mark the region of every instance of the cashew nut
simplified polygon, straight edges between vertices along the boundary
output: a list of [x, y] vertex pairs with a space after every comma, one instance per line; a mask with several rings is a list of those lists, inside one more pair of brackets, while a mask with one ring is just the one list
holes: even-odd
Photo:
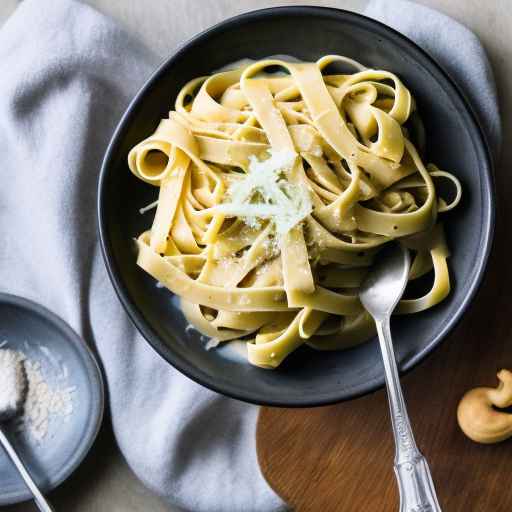
[[497, 375], [500, 382], [496, 389], [484, 387], [472, 389], [464, 395], [459, 404], [457, 412], [458, 423], [463, 432], [473, 441], [486, 444], [496, 443], [504, 440], [512, 436], [512, 414], [496, 410], [492, 407], [505, 408], [512, 405], [512, 372], [502, 369]]

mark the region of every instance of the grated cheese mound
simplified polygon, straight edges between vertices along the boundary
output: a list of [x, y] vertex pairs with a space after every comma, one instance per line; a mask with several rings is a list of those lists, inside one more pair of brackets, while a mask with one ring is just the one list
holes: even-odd
[[[66, 366], [59, 362], [46, 346], [38, 346], [55, 378], [55, 382], [53, 386], [46, 380], [40, 361], [30, 360], [23, 351], [0, 348], [0, 378], [4, 384], [0, 383], [0, 408], [4, 406], [12, 408], [22, 406], [22, 414], [19, 419], [17, 431], [27, 433], [36, 443], [40, 443], [48, 436], [51, 419], [67, 421], [73, 412], [74, 394], [77, 388], [68, 385], [69, 372]], [[26, 388], [26, 396], [22, 394]]]
[[15, 412], [23, 399], [24, 393], [26, 386], [26, 380], [23, 365], [24, 357], [17, 352], [9, 349], [0, 349], [0, 377], [2, 381], [0, 388], [0, 413], [6, 413]]
[[273, 222], [277, 234], [284, 235], [296, 225], [300, 223], [312, 211], [312, 205], [309, 193], [306, 186], [292, 183], [288, 179], [289, 172], [293, 167], [297, 154], [288, 150], [277, 151], [269, 149], [270, 158], [261, 162], [254, 156], [250, 156], [250, 163], [247, 174], [230, 185], [227, 192], [227, 201], [214, 208], [230, 216], [235, 216], [241, 218], [250, 226], [257, 226], [261, 219], [267, 219]]
[[73, 400], [72, 395], [75, 391], [75, 387], [51, 387], [44, 377], [41, 371], [41, 366], [39, 362], [25, 360], [25, 366], [28, 382], [28, 391], [25, 403], [23, 421], [31, 436], [39, 443], [47, 436], [51, 417], [67, 418], [73, 413]]

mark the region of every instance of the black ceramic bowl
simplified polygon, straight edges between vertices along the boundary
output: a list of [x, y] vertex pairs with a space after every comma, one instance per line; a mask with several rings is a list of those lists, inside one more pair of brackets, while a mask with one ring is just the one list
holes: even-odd
[[441, 304], [423, 313], [394, 319], [392, 328], [401, 369], [408, 370], [424, 358], [450, 331], [465, 312], [482, 279], [492, 240], [494, 217], [494, 202], [491, 161], [485, 139], [472, 111], [451, 80], [427, 54], [405, 37], [380, 23], [354, 13], [333, 9], [309, 7], [285, 7], [257, 11], [230, 19], [200, 34], [183, 46], [157, 70], [133, 100], [116, 130], [105, 157], [99, 183], [99, 224], [104, 256], [114, 286], [129, 315], [145, 338], [164, 359], [188, 376], [207, 387], [245, 401], [278, 406], [313, 406], [349, 399], [376, 389], [385, 383], [378, 343], [370, 342], [351, 350], [335, 352], [316, 352], [305, 347], [293, 354], [275, 371], [264, 370], [226, 356], [224, 349], [206, 351], [199, 337], [185, 333], [186, 322], [168, 290], [156, 288], [154, 280], [136, 266], [132, 239], [149, 226], [150, 216], [140, 216], [137, 210], [155, 199], [156, 190], [133, 177], [127, 166], [127, 154], [133, 146], [152, 132], [161, 118], [166, 117], [180, 88], [188, 81], [242, 58], [258, 59], [273, 54], [288, 54], [309, 62], [327, 54], [343, 54], [370, 66], [395, 72], [413, 92], [426, 127], [428, 159], [455, 173], [463, 183], [463, 202], [448, 216], [445, 224], [452, 255], [449, 261], [453, 282], [452, 294]]

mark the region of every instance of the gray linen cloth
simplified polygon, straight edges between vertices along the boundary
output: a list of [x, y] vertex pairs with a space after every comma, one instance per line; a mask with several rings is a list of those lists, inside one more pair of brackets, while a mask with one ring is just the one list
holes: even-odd
[[372, 0], [363, 14], [378, 20], [400, 32], [412, 40], [433, 57], [458, 85], [470, 102], [478, 117], [494, 156], [498, 157], [502, 139], [500, 118], [493, 72], [485, 51], [476, 35], [454, 19], [428, 7], [405, 0]]
[[[4, 291], [35, 299], [63, 317], [97, 349], [106, 375], [114, 433], [124, 457], [141, 480], [171, 504], [196, 512], [271, 512], [285, 508], [263, 479], [258, 466], [255, 448], [257, 408], [216, 394], [197, 385], [167, 365], [136, 332], [121, 307], [108, 279], [98, 246], [95, 207], [97, 177], [103, 153], [117, 121], [132, 96], [155, 67], [158, 59], [111, 21], [85, 5], [68, 0], [25, 0], [0, 31], [0, 152], [2, 156], [0, 196], [0, 288]], [[388, 9], [389, 1], [372, 1], [368, 13], [398, 28], [433, 54], [454, 76], [473, 98], [495, 149], [499, 146], [499, 122], [492, 76], [485, 54], [475, 36], [452, 20], [436, 12], [402, 1], [399, 9]], [[248, 8], [257, 8], [258, 2], [248, 2]]]

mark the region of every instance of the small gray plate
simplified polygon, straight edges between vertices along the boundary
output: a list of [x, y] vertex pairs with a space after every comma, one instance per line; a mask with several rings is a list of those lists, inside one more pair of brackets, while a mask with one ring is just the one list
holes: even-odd
[[[93, 355], [83, 340], [62, 320], [50, 311], [35, 303], [20, 297], [0, 293], [0, 343], [3, 347], [23, 351], [28, 359], [40, 362], [41, 372], [51, 388], [56, 387], [59, 379], [62, 384], [73, 388], [73, 412], [66, 419], [57, 417], [50, 418], [48, 433], [39, 443], [26, 432], [17, 433], [14, 424], [5, 424], [4, 429], [39, 487], [46, 492], [58, 486], [76, 469], [90, 449], [96, 437], [103, 418], [104, 402], [104, 391], [101, 373]], [[9, 459], [0, 446], [0, 506], [31, 499], [31, 495]]]

